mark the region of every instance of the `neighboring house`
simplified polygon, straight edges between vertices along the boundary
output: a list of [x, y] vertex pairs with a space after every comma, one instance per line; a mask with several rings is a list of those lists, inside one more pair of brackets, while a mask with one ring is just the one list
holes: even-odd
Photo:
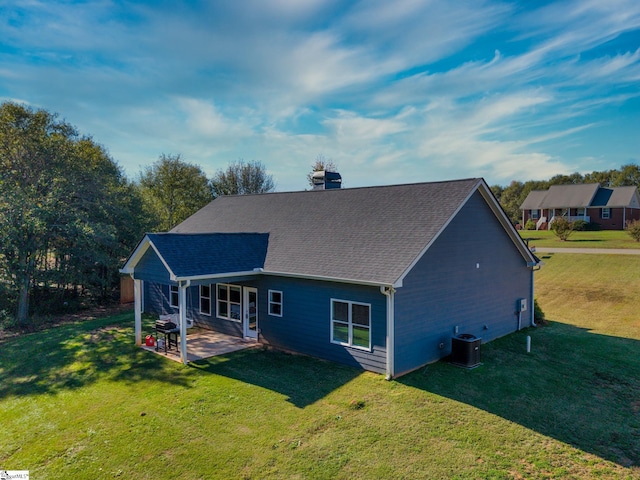
[[520, 207], [523, 213], [522, 219], [524, 227], [529, 219], [536, 221], [536, 230], [548, 229], [555, 217], [566, 217], [569, 221], [583, 220], [589, 223], [598, 224], [602, 230], [623, 230], [626, 226], [627, 222], [640, 219], [640, 198], [637, 187], [631, 186], [605, 188], [597, 184], [590, 184], [554, 185], [545, 191], [538, 190], [530, 192]]
[[[389, 186], [219, 197], [167, 233], [147, 234], [121, 269], [135, 279], [136, 342], [141, 343], [141, 312], [178, 314], [184, 332], [189, 318], [196, 324], [232, 335], [254, 338], [263, 344], [351, 365], [387, 375], [392, 378], [449, 355], [454, 334], [470, 333], [486, 342], [533, 324], [533, 272], [539, 261], [525, 245], [483, 179]], [[186, 341], [182, 335], [182, 356], [186, 364]], [[529, 308], [518, 312], [522, 298]]]

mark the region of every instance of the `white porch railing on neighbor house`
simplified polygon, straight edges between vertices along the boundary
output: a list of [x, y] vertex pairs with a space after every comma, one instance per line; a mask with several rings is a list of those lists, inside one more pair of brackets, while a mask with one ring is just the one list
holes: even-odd
[[536, 230], [539, 230], [544, 223], [546, 223], [547, 218], [543, 216], [539, 218], [536, 224]]
[[553, 216], [550, 220], [548, 225], [549, 229], [557, 217], [558, 218], [559, 217], [565, 218], [570, 222], [574, 222], [578, 220], [583, 220], [587, 222], [588, 223], [590, 223], [590, 216]]

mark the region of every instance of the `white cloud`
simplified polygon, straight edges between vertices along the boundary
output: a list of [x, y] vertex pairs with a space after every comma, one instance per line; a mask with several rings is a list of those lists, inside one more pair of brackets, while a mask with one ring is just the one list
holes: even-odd
[[636, 99], [640, 77], [640, 51], [636, 42], [614, 42], [640, 29], [640, 3], [633, 0], [551, 2], [542, 7], [485, 0], [452, 3], [442, 0], [365, 0], [358, 2], [277, 0], [232, 2], [124, 4], [107, 0], [85, 3], [30, 1], [8, 3], [6, 18], [0, 20], [6, 50], [0, 53], [0, 94], [56, 111], [107, 146], [131, 173], [165, 153], [176, 153], [212, 172], [239, 158], [262, 160], [276, 176], [281, 188], [299, 188], [316, 155], [322, 153], [338, 162], [347, 186], [483, 175], [491, 181], [543, 177], [572, 170], [585, 154], [563, 159], [569, 143], [578, 151], [589, 133], [617, 120], [613, 114], [604, 119], [591, 117]]
[[354, 112], [343, 111], [341, 110], [336, 112], [338, 116], [325, 120], [323, 123], [329, 127], [332, 135], [339, 141], [348, 141], [358, 143], [369, 143], [372, 141], [381, 141], [386, 137], [406, 130], [407, 126], [404, 123], [392, 118], [386, 119], [367, 118], [359, 116]]
[[179, 97], [175, 100], [179, 109], [186, 115], [185, 123], [188, 128], [193, 134], [206, 136], [210, 141], [219, 141], [221, 137], [226, 140], [234, 139], [251, 136], [255, 131], [250, 127], [253, 121], [249, 121], [245, 118], [239, 118], [237, 114], [232, 117], [226, 116], [212, 103], [207, 101], [191, 98]]

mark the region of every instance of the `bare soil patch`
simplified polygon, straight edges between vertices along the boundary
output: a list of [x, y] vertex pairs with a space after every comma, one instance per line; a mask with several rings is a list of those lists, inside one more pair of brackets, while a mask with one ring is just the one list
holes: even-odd
[[22, 327], [9, 329], [0, 328], [0, 342], [18, 336], [61, 326], [66, 324], [86, 321], [115, 315], [134, 309], [132, 304], [123, 304], [117, 304], [105, 305], [93, 307], [72, 313], [56, 315], [43, 321], [34, 321]]

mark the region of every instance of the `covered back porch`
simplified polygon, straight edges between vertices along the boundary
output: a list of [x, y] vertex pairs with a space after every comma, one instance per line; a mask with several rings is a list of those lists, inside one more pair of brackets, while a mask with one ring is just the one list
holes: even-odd
[[[268, 234], [147, 234], [126, 263], [121, 273], [132, 275], [134, 286], [135, 339], [137, 345], [143, 346], [143, 322], [142, 317], [147, 301], [151, 304], [149, 286], [153, 285], [160, 298], [161, 309], [156, 314], [169, 314], [172, 323], [171, 332], [163, 332], [156, 327], [154, 334], [161, 333], [164, 340], [171, 340], [172, 354], [185, 364], [215, 351], [227, 352], [257, 344], [257, 276], [261, 274], [264, 264], [268, 240]], [[196, 336], [187, 331], [194, 326], [193, 316], [208, 320], [204, 324], [221, 331], [216, 332], [202, 331]]]

